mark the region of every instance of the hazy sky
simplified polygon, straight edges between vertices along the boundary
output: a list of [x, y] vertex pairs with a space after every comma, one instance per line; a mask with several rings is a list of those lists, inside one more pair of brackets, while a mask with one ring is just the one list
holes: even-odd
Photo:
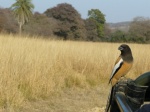
[[[150, 17], [150, 0], [32, 0], [32, 4], [33, 3], [35, 7], [34, 11], [37, 11], [42, 13], [47, 10], [45, 9], [51, 8], [55, 6], [60, 3], [68, 3], [70, 4], [81, 14], [82, 18], [87, 18], [87, 16], [88, 10], [93, 9], [99, 9], [104, 15], [105, 13], [106, 22], [113, 22], [113, 23], [125, 21], [129, 21], [133, 20], [134, 17], [141, 16], [146, 17]], [[0, 0], [0, 7], [5, 8], [7, 8], [11, 6], [16, 0]]]

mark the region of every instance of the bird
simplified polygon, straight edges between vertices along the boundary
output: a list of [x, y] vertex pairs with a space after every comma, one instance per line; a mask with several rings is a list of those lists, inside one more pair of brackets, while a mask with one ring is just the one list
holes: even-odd
[[109, 83], [111, 82], [112, 87], [117, 83], [119, 79], [128, 73], [131, 68], [133, 64], [133, 59], [132, 52], [130, 48], [127, 44], [123, 44], [119, 46], [118, 49], [119, 51], [120, 49], [121, 53], [117, 59], [116, 61], [110, 77]]
[[127, 44], [123, 44], [119, 46], [118, 49], [118, 51], [119, 49], [121, 53], [117, 59], [115, 63], [114, 67], [110, 76], [109, 83], [111, 83], [112, 87], [110, 91], [110, 95], [109, 95], [106, 107], [105, 112], [108, 112], [109, 108], [112, 103], [112, 100], [114, 87], [117, 83], [121, 77], [125, 76], [129, 71], [131, 68], [133, 64], [133, 58], [131, 49]]

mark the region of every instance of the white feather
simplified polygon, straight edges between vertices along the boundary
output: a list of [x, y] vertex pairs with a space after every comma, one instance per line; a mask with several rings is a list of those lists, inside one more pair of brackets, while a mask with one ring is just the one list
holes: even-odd
[[114, 74], [116, 71], [120, 66], [120, 65], [123, 61], [122, 57], [117, 64], [116, 62], [116, 64], [113, 69], [110, 79], [114, 76]]

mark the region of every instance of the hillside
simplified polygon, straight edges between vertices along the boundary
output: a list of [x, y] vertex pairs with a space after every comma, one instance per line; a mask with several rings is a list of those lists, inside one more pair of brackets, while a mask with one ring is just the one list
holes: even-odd
[[131, 22], [129, 20], [128, 22], [124, 22], [112, 23], [108, 23], [110, 29], [114, 30], [118, 29], [117, 30], [125, 31], [126, 33], [129, 29], [129, 26]]

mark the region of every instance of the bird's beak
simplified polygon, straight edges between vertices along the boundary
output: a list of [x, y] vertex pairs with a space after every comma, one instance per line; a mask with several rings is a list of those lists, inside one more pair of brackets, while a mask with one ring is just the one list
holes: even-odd
[[117, 49], [121, 51], [123, 50], [123, 47], [121, 46]]

